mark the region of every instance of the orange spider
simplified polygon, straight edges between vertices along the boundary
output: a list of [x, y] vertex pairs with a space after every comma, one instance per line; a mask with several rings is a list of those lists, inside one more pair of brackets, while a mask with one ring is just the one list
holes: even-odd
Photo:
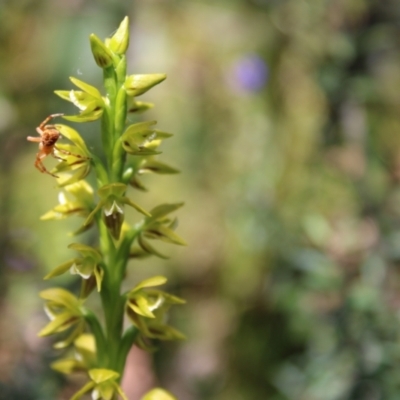
[[65, 115], [62, 113], [57, 114], [53, 114], [47, 117], [36, 129], [40, 137], [36, 137], [28, 136], [27, 139], [28, 141], [35, 142], [39, 143], [39, 151], [36, 156], [36, 159], [34, 164], [37, 169], [42, 173], [46, 173], [54, 177], [58, 178], [59, 177], [48, 171], [42, 162], [43, 159], [49, 155], [51, 155], [55, 158], [64, 161], [66, 161], [62, 158], [57, 156], [54, 152], [54, 149], [61, 153], [68, 155], [73, 155], [79, 158], [84, 158], [80, 155], [74, 154], [62, 149], [56, 147], [56, 143], [61, 136], [61, 134], [54, 125], [46, 125], [51, 119]]

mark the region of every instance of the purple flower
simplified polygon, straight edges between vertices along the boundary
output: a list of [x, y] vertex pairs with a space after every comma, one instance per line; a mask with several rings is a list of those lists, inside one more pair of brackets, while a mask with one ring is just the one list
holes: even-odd
[[268, 68], [264, 60], [256, 54], [247, 54], [236, 61], [236, 62], [233, 66], [230, 80], [235, 89], [246, 92], [254, 92], [260, 90], [266, 83], [268, 79]]

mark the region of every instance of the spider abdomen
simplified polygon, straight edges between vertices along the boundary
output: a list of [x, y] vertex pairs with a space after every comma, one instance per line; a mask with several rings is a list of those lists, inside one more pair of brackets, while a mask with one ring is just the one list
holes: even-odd
[[45, 132], [42, 136], [42, 142], [44, 147], [52, 147], [56, 143], [59, 138], [60, 134], [56, 131], [52, 132]]

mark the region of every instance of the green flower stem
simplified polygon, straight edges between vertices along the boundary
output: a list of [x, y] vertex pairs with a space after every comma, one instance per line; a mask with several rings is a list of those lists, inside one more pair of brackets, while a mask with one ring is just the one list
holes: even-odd
[[111, 113], [110, 107], [106, 106], [103, 113], [101, 123], [101, 130], [102, 142], [107, 162], [108, 168], [109, 171], [112, 164], [112, 150], [114, 145], [113, 138], [109, 133], [111, 129], [113, 119]]
[[103, 165], [103, 164], [100, 159], [100, 158], [93, 154], [92, 155], [92, 163], [94, 166], [96, 174], [97, 179], [98, 187], [101, 187], [109, 183], [108, 175], [106, 170]]
[[[108, 362], [106, 366], [122, 375], [127, 354], [137, 334], [136, 328], [128, 330], [123, 337], [123, 323], [126, 298], [121, 294], [121, 288], [124, 277], [129, 256], [129, 250], [132, 243], [139, 233], [139, 229], [131, 229], [121, 243], [119, 247], [115, 247], [107, 265], [103, 282], [102, 289], [100, 293], [104, 312], [107, 336], [107, 347], [104, 351], [108, 353]], [[107, 241], [112, 241], [106, 229], [101, 232], [101, 235], [107, 235]], [[124, 345], [121, 349], [121, 340], [124, 336]]]
[[125, 88], [122, 83], [118, 88], [116, 99], [115, 130], [117, 138], [121, 136], [125, 128], [127, 112], [127, 96]]
[[[120, 344], [118, 356], [117, 361], [117, 371], [119, 372], [124, 370], [124, 368], [126, 361], [127, 356], [139, 332], [139, 330], [134, 326], [130, 326], [125, 332], [122, 338], [122, 340]], [[120, 377], [121, 379], [122, 377], [122, 373]]]
[[127, 111], [127, 96], [125, 88], [121, 86], [118, 91], [116, 99], [116, 103], [115, 124], [115, 131], [118, 139], [121, 136], [124, 130], [126, 121]]
[[113, 177], [116, 182], [121, 182], [123, 181], [122, 177], [124, 164], [125, 163], [126, 155], [123, 149], [120, 138], [118, 138], [115, 144], [113, 154], [113, 158], [112, 171]]
[[110, 259], [114, 259], [116, 251], [115, 245], [104, 222], [103, 221], [100, 213], [97, 213], [96, 218], [96, 223], [99, 229], [100, 243], [101, 252], [105, 257], [105, 261], [109, 266], [110, 262]]
[[117, 83], [116, 74], [113, 66], [104, 69], [103, 72], [103, 79], [104, 85], [110, 104], [115, 104], [115, 100], [117, 92]]
[[122, 370], [117, 370], [117, 364], [118, 352], [122, 335], [125, 300], [122, 296], [118, 295], [120, 288], [118, 282], [114, 283], [109, 279], [104, 279], [102, 289], [100, 293], [104, 312], [107, 335], [107, 347], [105, 351], [108, 355], [108, 364], [104, 366], [122, 374]]
[[117, 66], [116, 68], [117, 82], [119, 87], [121, 87], [125, 82], [126, 77], [127, 65], [126, 56], [124, 55], [122, 55], [120, 61]]
[[115, 108], [117, 92], [118, 91], [117, 84], [117, 79], [115, 71], [113, 67], [110, 67], [103, 70], [104, 85], [109, 103], [109, 120], [107, 126], [107, 131], [103, 133], [109, 136], [110, 140], [112, 138], [111, 147], [107, 149], [112, 149], [115, 141], [114, 119], [115, 115]]
[[107, 97], [109, 102], [103, 115], [102, 134], [104, 147], [108, 153], [106, 154], [108, 166], [110, 182], [120, 182], [125, 159], [121, 144], [117, 146], [117, 151], [115, 151], [116, 143], [119, 138], [122, 134], [125, 127], [127, 112], [127, 94], [124, 85], [126, 74], [126, 57], [122, 56], [115, 71], [112, 67], [104, 69], [104, 85], [107, 93]]
[[102, 328], [97, 318], [93, 313], [93, 312], [85, 308], [82, 309], [84, 317], [90, 328], [95, 338], [96, 342], [96, 346], [98, 357], [98, 362], [101, 366], [104, 362], [104, 358], [107, 354], [106, 348], [107, 345], [105, 336]]
[[[115, 138], [113, 145], [113, 149], [112, 156], [113, 160], [112, 165], [112, 177], [115, 182], [120, 182], [126, 157], [119, 139], [122, 135], [125, 128], [127, 113], [127, 94], [124, 85], [126, 70], [126, 60], [123, 56], [119, 65], [119, 69], [117, 70], [118, 90], [115, 102], [114, 126]], [[125, 74], [122, 79], [121, 74]]]
[[[118, 361], [120, 342], [122, 337], [125, 300], [120, 294], [123, 277], [121, 272], [125, 267], [127, 255], [122, 254], [114, 242], [99, 212], [96, 217], [96, 221], [99, 228], [101, 249], [106, 259], [106, 266], [100, 294], [104, 313], [107, 339], [107, 347], [103, 350], [108, 354], [107, 362], [105, 366], [122, 374], [123, 368]], [[117, 82], [122, 80], [121, 75], [126, 73], [126, 61], [124, 57], [119, 63], [119, 80], [113, 66], [104, 69], [104, 84], [108, 100], [108, 104], [104, 111], [102, 122], [102, 136], [108, 167], [108, 177], [104, 176], [105, 171], [104, 167], [96, 167], [97, 178], [100, 183], [108, 182], [119, 182], [121, 178], [123, 162], [122, 154], [118, 154], [120, 159], [116, 164], [113, 150], [118, 137], [122, 134], [126, 118], [126, 94], [124, 88]], [[96, 164], [101, 165], [100, 160], [96, 160]]]
[[103, 366], [116, 371], [122, 374], [123, 370], [123, 365], [121, 366], [119, 351], [120, 344], [123, 332], [123, 323], [125, 304], [125, 297], [120, 295], [123, 278], [128, 258], [130, 245], [136, 236], [138, 232], [131, 232], [127, 241], [126, 237], [117, 247], [101, 217], [101, 211], [96, 216], [96, 221], [99, 228], [101, 250], [105, 257], [106, 266], [100, 294], [104, 313], [106, 333], [106, 340], [107, 344], [103, 352], [107, 354], [107, 362]]
[[142, 228], [144, 224], [144, 222], [140, 222], [142, 223], [139, 223], [132, 229], [127, 232], [124, 239], [121, 244], [117, 252], [117, 257], [121, 260], [125, 260], [124, 264], [121, 268], [120, 274], [122, 278], [124, 277], [126, 270], [127, 264], [129, 259], [129, 255], [130, 249], [134, 240], [136, 239]]

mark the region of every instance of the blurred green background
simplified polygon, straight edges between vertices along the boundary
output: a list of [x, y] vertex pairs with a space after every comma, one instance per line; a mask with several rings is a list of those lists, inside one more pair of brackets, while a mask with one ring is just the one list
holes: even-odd
[[[50, 285], [41, 276], [72, 256], [66, 245], [76, 240], [66, 235], [81, 224], [79, 219], [43, 223], [38, 218], [57, 203], [58, 190], [52, 177], [40, 174], [33, 165], [37, 147], [25, 140], [48, 114], [59, 112], [72, 113], [76, 111], [55, 96], [53, 90], [73, 88], [67, 77], [74, 76], [96, 86], [101, 83], [101, 72], [91, 57], [88, 35], [94, 31], [101, 39], [111, 35], [126, 14], [131, 21], [130, 73], [167, 72], [168, 80], [142, 97], [157, 104], [144, 118], [157, 119], [159, 128], [176, 134], [165, 143], [161, 159], [183, 170], [180, 175], [148, 177], [149, 194], [132, 193], [147, 210], [161, 202], [187, 202], [180, 212], [178, 233], [190, 243], [186, 249], [166, 249], [172, 259], [135, 262], [129, 269], [129, 283], [161, 272], [169, 277], [169, 289], [188, 300], [188, 304], [173, 311], [173, 323], [189, 337], [184, 343], [164, 343], [153, 357], [138, 352], [130, 357], [124, 384], [131, 400], [137, 400], [150, 385], [161, 384], [183, 400], [395, 400], [400, 398], [400, 6], [397, 0], [126, 0], [0, 0], [0, 400], [66, 400], [74, 386], [79, 387], [80, 381], [65, 379], [47, 367], [55, 355], [50, 343], [35, 336], [46, 321], [38, 291]], [[91, 147], [100, 139], [97, 122], [77, 126]], [[73, 285], [73, 280], [58, 281], [55, 285]]]

